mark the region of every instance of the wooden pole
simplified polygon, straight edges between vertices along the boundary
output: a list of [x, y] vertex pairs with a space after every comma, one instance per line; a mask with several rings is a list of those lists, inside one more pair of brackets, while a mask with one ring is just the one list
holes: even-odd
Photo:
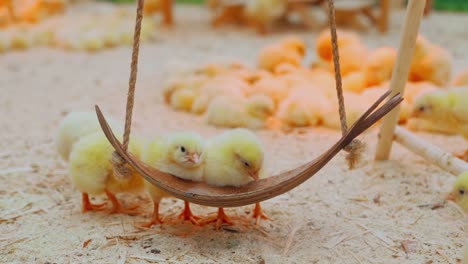
[[[378, 23], [378, 27], [381, 33], [382, 32], [387, 32], [388, 30], [389, 21], [390, 17], [390, 8], [391, 10], [390, 4], [390, 0], [381, 0], [380, 3], [380, 15]], [[421, 0], [423, 1], [425, 0]]]
[[421, 156], [427, 160], [435, 164], [441, 168], [446, 170], [451, 173], [457, 176], [463, 172], [468, 171], [468, 163], [462, 160], [457, 158], [451, 154], [446, 152], [441, 149], [422, 140], [407, 130], [401, 127], [397, 126], [395, 130], [395, 141], [404, 146], [411, 151], [416, 154]]
[[[403, 30], [401, 37], [396, 64], [393, 70], [390, 86], [392, 90], [392, 95], [399, 93], [403, 95], [408, 76], [420, 23], [423, 15], [425, 4], [425, 0], [410, 0], [408, 4]], [[393, 140], [393, 135], [399, 116], [400, 107], [398, 106], [384, 117], [380, 131], [376, 154], [375, 158], [378, 160], [388, 160]]]

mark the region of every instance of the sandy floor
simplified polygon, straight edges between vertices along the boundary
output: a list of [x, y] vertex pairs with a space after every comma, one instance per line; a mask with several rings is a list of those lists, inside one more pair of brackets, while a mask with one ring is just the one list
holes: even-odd
[[[372, 162], [376, 134], [373, 130], [362, 137], [368, 144], [367, 158], [356, 170], [348, 171], [342, 153], [314, 177], [295, 190], [264, 203], [264, 208], [273, 221], [262, 222], [261, 227], [238, 226], [228, 230], [214, 231], [212, 226], [193, 228], [188, 224], [179, 224], [143, 230], [133, 227], [147, 218], [151, 211], [150, 203], [145, 196], [129, 199], [144, 204], [145, 215], [135, 217], [100, 213], [81, 214], [80, 194], [72, 186], [67, 176], [66, 164], [56, 154], [53, 141], [58, 123], [66, 112], [77, 110], [92, 110], [94, 104], [99, 104], [106, 113], [123, 118], [130, 53], [129, 48], [119, 48], [97, 54], [69, 53], [57, 50], [39, 49], [0, 55], [0, 124], [0, 263], [268, 263], [456, 263], [460, 260], [463, 241], [467, 234], [466, 221], [453, 203], [433, 210], [430, 205], [440, 203], [455, 178], [395, 145], [392, 161], [381, 163]], [[194, 129], [207, 136], [219, 133], [217, 129], [203, 124], [203, 120], [184, 113], [175, 113], [162, 103], [160, 89], [169, 62], [184, 61], [192, 63], [223, 61], [238, 58], [252, 64], [260, 47], [285, 35], [282, 31], [267, 37], [260, 37], [248, 30], [238, 30], [230, 27], [214, 31], [208, 27], [208, 17], [205, 11], [189, 8], [177, 8], [178, 27], [172, 31], [162, 30], [158, 43], [142, 46], [139, 81], [136, 96], [134, 132], [144, 135], [188, 129]], [[311, 129], [302, 134], [262, 131], [258, 133], [266, 145], [270, 171], [274, 173], [291, 168], [317, 156], [340, 137], [338, 132], [321, 129]], [[448, 48], [455, 56], [456, 71], [468, 66], [464, 59], [468, 54], [466, 50], [468, 16], [435, 13], [423, 22], [422, 30], [431, 40]], [[382, 36], [372, 31], [362, 36], [369, 46], [386, 45], [397, 46], [402, 12], [394, 14], [392, 28], [388, 35]], [[430, 136], [420, 135], [449, 151], [460, 151], [468, 145], [461, 137]], [[182, 207], [182, 202], [169, 199], [162, 204], [162, 212], [166, 215], [177, 214]], [[229, 214], [242, 216], [251, 211], [252, 207], [227, 210]], [[312, 47], [315, 33], [296, 31]], [[216, 209], [194, 206], [195, 213], [203, 215], [213, 213]], [[406, 253], [402, 243], [411, 247]]]

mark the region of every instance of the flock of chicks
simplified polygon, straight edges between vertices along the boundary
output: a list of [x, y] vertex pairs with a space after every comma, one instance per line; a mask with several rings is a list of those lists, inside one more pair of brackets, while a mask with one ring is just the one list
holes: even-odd
[[[117, 8], [110, 6], [105, 9], [103, 5], [103, 10], [97, 10], [83, 14], [78, 14], [72, 17], [66, 16], [56, 17], [50, 18], [38, 24], [19, 23], [12, 27], [5, 28], [0, 31], [0, 53], [10, 50], [22, 50], [38, 46], [45, 46], [77, 51], [89, 51], [91, 52], [122, 45], [131, 46], [133, 42], [134, 24], [134, 12], [124, 8]], [[142, 28], [140, 38], [141, 42], [148, 42], [153, 40], [157, 31], [156, 22], [150, 19], [146, 19], [142, 21]]]
[[[129, 151], [147, 164], [161, 171], [172, 174], [183, 179], [198, 182], [202, 181], [215, 186], [234, 186], [238, 187], [259, 179], [265, 176], [263, 165], [264, 159], [264, 151], [261, 143], [255, 134], [246, 129], [235, 129], [206, 140], [194, 132], [182, 132], [164, 136], [158, 136], [149, 140], [134, 137], [130, 140]], [[106, 194], [112, 205], [111, 213], [124, 213], [133, 214], [137, 212], [135, 208], [124, 208], [115, 195], [121, 193], [141, 193], [146, 190], [154, 202], [154, 209], [151, 221], [144, 226], [148, 227], [162, 223], [159, 214], [159, 202], [170, 195], [150, 183], [145, 181], [143, 177], [131, 168], [130, 176], [123, 176], [113, 172], [113, 168], [110, 161], [114, 150], [101, 130], [95, 112], [73, 112], [66, 116], [60, 125], [56, 143], [58, 152], [62, 158], [68, 162], [70, 177], [73, 183], [82, 193], [82, 207], [84, 212], [92, 210], [103, 210], [106, 204], [93, 204], [88, 196]], [[218, 209], [217, 218], [202, 220], [191, 213], [189, 202], [185, 202], [185, 208], [179, 217], [198, 225], [215, 222], [218, 229], [223, 223], [232, 224], [231, 220], [227, 217], [222, 208]], [[254, 209], [253, 216], [257, 222], [261, 219], [267, 219], [263, 213], [259, 202]], [[122, 123], [111, 119], [109, 123], [117, 131], [122, 131]]]
[[[205, 114], [207, 123], [217, 126], [230, 127], [247, 127], [253, 129], [282, 127], [323, 126], [336, 129], [340, 128], [335, 86], [333, 59], [330, 32], [320, 33], [316, 43], [317, 60], [309, 68], [301, 65], [306, 52], [306, 45], [300, 38], [288, 37], [261, 50], [258, 56], [258, 68], [253, 68], [237, 63], [227, 65], [215, 64], [204, 66], [195, 70], [183, 71], [172, 76], [163, 90], [164, 99], [173, 109], [199, 114]], [[419, 35], [411, 67], [411, 72], [406, 87], [400, 118], [401, 123], [408, 123], [409, 127], [416, 130], [427, 130], [468, 136], [468, 107], [462, 102], [468, 100], [468, 71], [462, 73], [452, 81], [452, 57], [447, 51]], [[367, 110], [368, 106], [381, 96], [388, 88], [397, 54], [396, 50], [390, 47], [382, 47], [369, 51], [356, 34], [344, 31], [338, 31], [342, 81], [348, 122], [352, 123]]]
[[46, 17], [57, 14], [63, 12], [68, 1], [66, 0], [24, 0], [20, 1], [10, 0], [2, 0], [0, 3], [0, 28], [5, 28], [14, 24], [19, 23], [36, 23], [42, 20]]

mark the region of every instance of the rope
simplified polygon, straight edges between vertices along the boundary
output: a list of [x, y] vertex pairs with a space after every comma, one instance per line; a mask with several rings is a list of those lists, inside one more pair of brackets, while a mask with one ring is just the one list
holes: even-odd
[[[132, 55], [131, 62], [131, 69], [129, 81], [129, 87], [127, 97], [126, 108], [125, 125], [123, 139], [123, 147], [124, 151], [127, 151], [129, 143], [130, 138], [132, 117], [134, 102], [134, 98], [138, 69], [138, 59], [139, 53], [140, 39], [141, 25], [143, 17], [143, 12], [144, 0], [138, 0], [137, 11], [134, 34]], [[121, 156], [121, 155], [114, 151], [111, 161], [113, 164], [114, 170], [113, 168], [114, 175], [120, 178], [126, 178], [131, 176], [131, 170], [126, 166], [126, 162]]]
[[[328, 0], [329, 8], [329, 17], [331, 37], [333, 58], [336, 86], [337, 95], [339, 107], [339, 114], [340, 118], [341, 130], [343, 136], [345, 135], [348, 129], [346, 115], [342, 84], [341, 72], [340, 65], [338, 43], [338, 39], [336, 27], [335, 8], [333, 0]], [[361, 153], [364, 149], [364, 144], [360, 141], [355, 139], [347, 146], [343, 149], [349, 153], [346, 158], [349, 164], [349, 168], [354, 168], [355, 164], [359, 161]]]

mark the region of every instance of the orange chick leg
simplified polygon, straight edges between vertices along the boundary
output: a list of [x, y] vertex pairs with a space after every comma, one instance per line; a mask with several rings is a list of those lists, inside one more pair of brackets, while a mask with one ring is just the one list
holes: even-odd
[[256, 220], [256, 224], [258, 225], [260, 221], [260, 219], [264, 219], [265, 220], [269, 219], [266, 214], [265, 215], [261, 207], [260, 203], [256, 203], [253, 214], [253, 218], [257, 219]]
[[137, 210], [134, 210], [139, 207], [138, 205], [131, 208], [124, 208], [121, 204], [117, 199], [115, 195], [110, 192], [106, 190], [106, 194], [113, 205], [110, 213], [113, 214], [120, 213], [124, 214], [135, 215], [139, 213]]
[[199, 225], [201, 224], [197, 221], [201, 218], [192, 214], [190, 207], [190, 203], [188, 201], [184, 201], [185, 204], [183, 212], [179, 215], [180, 220], [181, 219], [190, 221], [190, 222], [195, 225]]
[[215, 222], [216, 224], [216, 228], [217, 230], [220, 229], [221, 225], [224, 224], [232, 225], [234, 224], [225, 213], [223, 208], [218, 208], [218, 211], [217, 215], [214, 219], [210, 219], [205, 222], [206, 223], [210, 223]]
[[99, 204], [92, 204], [87, 193], [82, 193], [82, 210], [83, 214], [84, 212], [96, 210], [96, 211], [103, 210], [103, 207], [107, 204], [106, 202]]
[[148, 227], [148, 228], [154, 225], [158, 225], [163, 223], [159, 216], [159, 202], [154, 202], [154, 207], [151, 221], [143, 225], [143, 227]]

